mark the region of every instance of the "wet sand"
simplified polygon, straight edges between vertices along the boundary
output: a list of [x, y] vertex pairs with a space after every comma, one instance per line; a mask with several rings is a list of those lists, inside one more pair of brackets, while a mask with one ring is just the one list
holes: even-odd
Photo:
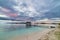
[[14, 36], [16, 37], [9, 39], [12, 40], [39, 40], [40, 39], [45, 35], [47, 34], [51, 31], [55, 29], [47, 29], [45, 30], [44, 30], [41, 32], [42, 31], [33, 33], [26, 35], [22, 36], [18, 35], [20, 36]]

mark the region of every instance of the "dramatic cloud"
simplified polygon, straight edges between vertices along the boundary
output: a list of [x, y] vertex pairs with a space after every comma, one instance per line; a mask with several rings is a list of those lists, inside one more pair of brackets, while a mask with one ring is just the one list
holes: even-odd
[[[55, 1], [57, 0], [37, 0], [39, 1], [35, 0], [15, 0], [15, 1], [17, 5], [18, 6], [13, 6], [13, 7], [16, 11], [21, 12], [22, 12], [28, 16], [33, 17], [40, 15], [41, 16], [45, 15], [45, 13], [58, 6], [59, 6], [59, 3], [60, 1], [59, 0]], [[22, 13], [20, 13], [20, 14], [21, 14]], [[59, 2], [58, 2], [58, 1], [59, 1]]]
[[[27, 17], [39, 17], [40, 19], [41, 17], [50, 17], [51, 16], [51, 17], [56, 17], [56, 16], [53, 15], [52, 14], [55, 13], [55, 12], [59, 14], [60, 13], [59, 11], [60, 9], [59, 9], [60, 8], [60, 0], [0, 0], [0, 7], [5, 8], [4, 11], [16, 12], [16, 13], [18, 16], [27, 16]], [[9, 9], [9, 10], [5, 10], [5, 9]], [[59, 15], [57, 15], [57, 17], [59, 17]], [[51, 15], [49, 15], [50, 13]], [[57, 9], [57, 10], [56, 10]], [[48, 15], [48, 16], [47, 15]], [[52, 15], [52, 16], [51, 15]]]

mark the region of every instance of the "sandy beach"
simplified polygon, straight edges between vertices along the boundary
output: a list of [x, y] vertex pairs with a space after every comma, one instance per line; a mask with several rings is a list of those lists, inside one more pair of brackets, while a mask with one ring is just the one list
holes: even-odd
[[20, 35], [10, 39], [11, 40], [39, 40], [49, 33], [50, 32], [54, 30], [55, 29], [48, 29], [44, 30], [41, 32], [42, 31], [33, 33], [27, 35], [21, 36]]

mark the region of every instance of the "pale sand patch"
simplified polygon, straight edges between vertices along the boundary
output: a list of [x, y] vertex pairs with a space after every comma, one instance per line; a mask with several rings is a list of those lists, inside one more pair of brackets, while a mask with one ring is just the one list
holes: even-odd
[[41, 37], [45, 37], [43, 36], [47, 34], [51, 31], [55, 29], [47, 29], [45, 30], [41, 32], [42, 31], [38, 32], [32, 33], [28, 35], [21, 36], [17, 36], [9, 40], [39, 40], [43, 38]]

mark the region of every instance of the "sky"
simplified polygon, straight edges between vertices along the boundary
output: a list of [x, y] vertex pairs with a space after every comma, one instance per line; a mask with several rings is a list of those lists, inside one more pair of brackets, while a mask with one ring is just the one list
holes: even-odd
[[[16, 20], [17, 19], [20, 20], [20, 17], [21, 19], [24, 19], [25, 18], [25, 19], [29, 19], [29, 18], [32, 19], [33, 18], [33, 19], [41, 19], [41, 18], [60, 18], [60, 0], [0, 0], [0, 17], [5, 17], [5, 18], [8, 18], [11, 19], [11, 18]], [[21, 17], [22, 17], [22, 18]]]

